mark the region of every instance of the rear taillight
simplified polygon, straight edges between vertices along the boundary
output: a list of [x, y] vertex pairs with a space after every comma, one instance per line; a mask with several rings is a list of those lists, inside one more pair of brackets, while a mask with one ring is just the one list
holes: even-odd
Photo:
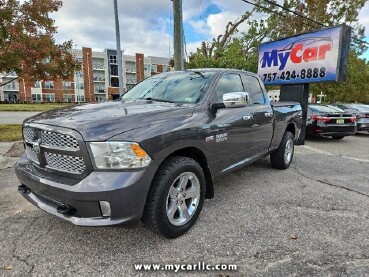
[[313, 115], [311, 117], [314, 121], [327, 122], [331, 121], [331, 119], [332, 118], [319, 116]]
[[350, 121], [354, 123], [355, 121], [356, 123], [356, 117], [352, 117], [351, 116]]

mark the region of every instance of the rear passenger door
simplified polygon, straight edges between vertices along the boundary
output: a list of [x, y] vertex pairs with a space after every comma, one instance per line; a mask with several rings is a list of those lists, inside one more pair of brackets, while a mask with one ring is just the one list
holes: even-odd
[[270, 104], [267, 96], [263, 89], [259, 79], [253, 76], [243, 74], [243, 78], [246, 88], [246, 90], [249, 94], [250, 107], [253, 118], [252, 128], [253, 130], [253, 154], [256, 155], [261, 154], [268, 151], [272, 139], [273, 133], [273, 111]]

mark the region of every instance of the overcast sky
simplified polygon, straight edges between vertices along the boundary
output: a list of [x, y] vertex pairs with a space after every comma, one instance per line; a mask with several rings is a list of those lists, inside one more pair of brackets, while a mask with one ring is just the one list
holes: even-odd
[[[142, 0], [126, 1], [118, 0], [122, 49], [124, 49], [126, 54], [144, 53], [146, 55], [169, 57], [173, 55], [172, 42], [172, 2], [168, 0]], [[91, 0], [87, 1], [73, 0], [65, 0], [62, 7], [58, 13], [53, 14], [59, 31], [56, 37], [58, 42], [71, 39], [77, 44], [77, 48], [86, 47], [91, 47], [96, 50], [102, 50], [106, 48], [115, 48], [114, 13], [112, 0]], [[212, 38], [224, 32], [227, 22], [232, 21], [251, 8], [251, 6], [239, 0], [183, 0], [184, 16], [184, 25], [187, 53], [195, 51], [201, 41]], [[360, 14], [360, 23], [367, 27], [366, 34], [369, 42], [369, 4], [368, 2]], [[240, 29], [246, 29], [248, 24], [243, 24]], [[369, 50], [365, 55], [369, 60]]]

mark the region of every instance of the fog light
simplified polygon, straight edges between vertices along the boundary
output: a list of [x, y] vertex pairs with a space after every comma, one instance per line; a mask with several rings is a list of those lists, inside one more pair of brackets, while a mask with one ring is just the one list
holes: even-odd
[[111, 214], [111, 210], [109, 202], [105, 201], [99, 201], [100, 207], [102, 214], [102, 216], [110, 216]]

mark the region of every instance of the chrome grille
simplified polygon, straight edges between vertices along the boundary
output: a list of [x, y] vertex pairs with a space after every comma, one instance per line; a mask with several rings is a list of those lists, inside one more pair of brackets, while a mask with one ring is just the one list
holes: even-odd
[[62, 171], [80, 174], [84, 172], [86, 168], [84, 161], [82, 157], [69, 156], [67, 155], [45, 152], [45, 157], [47, 164], [46, 166], [49, 168]]
[[45, 131], [42, 131], [41, 136], [42, 145], [46, 146], [50, 146], [60, 148], [66, 148], [79, 149], [78, 141], [73, 137], [72, 136], [58, 133], [47, 131], [43, 130]]
[[35, 133], [34, 135], [35, 130], [34, 128], [24, 127], [23, 130], [23, 135], [25, 140], [31, 142], [29, 141], [33, 141], [34, 139]]
[[31, 160], [34, 162], [39, 163], [38, 157], [36, 151], [31, 147], [27, 145], [26, 148], [26, 156]]

